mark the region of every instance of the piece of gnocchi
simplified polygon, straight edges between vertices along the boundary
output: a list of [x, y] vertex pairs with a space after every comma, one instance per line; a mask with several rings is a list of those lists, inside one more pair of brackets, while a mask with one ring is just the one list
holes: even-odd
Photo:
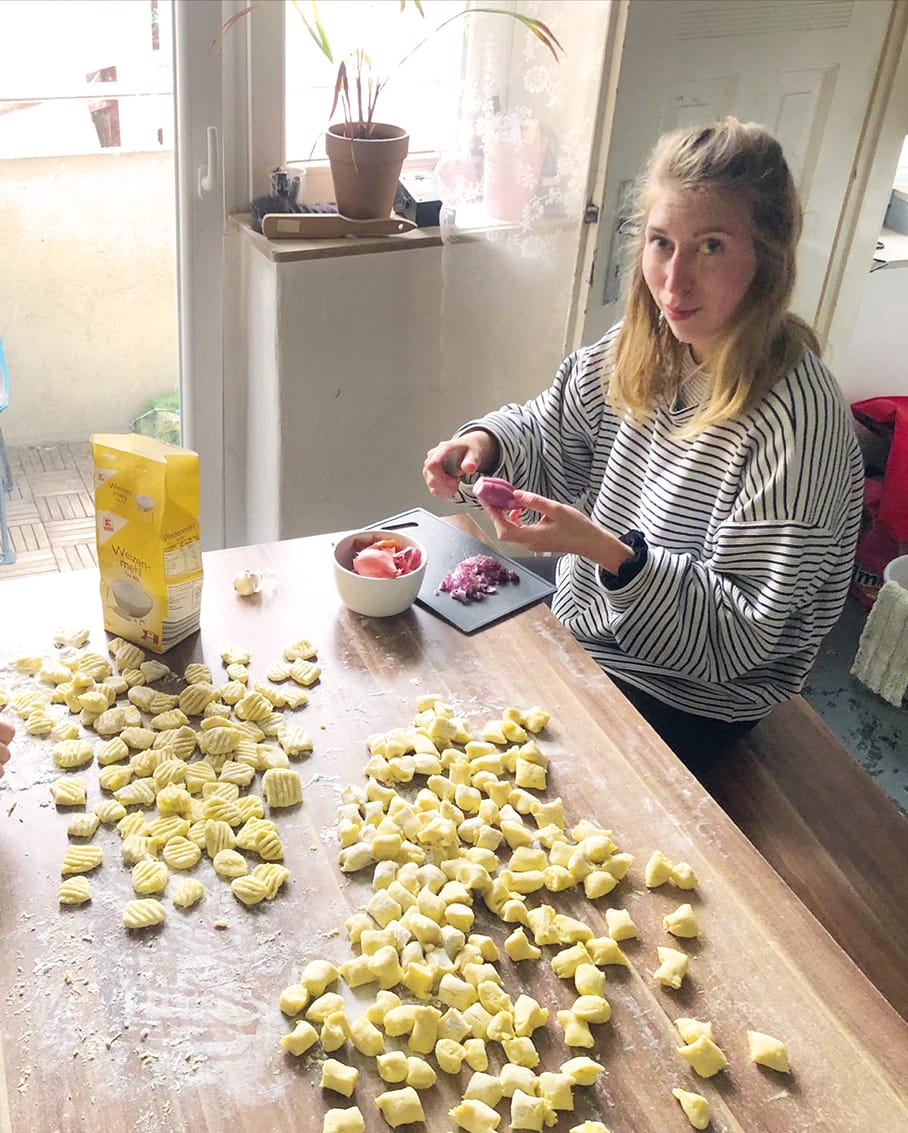
[[611, 1007], [607, 1000], [599, 995], [579, 995], [572, 1005], [571, 1010], [576, 1017], [590, 1023], [600, 1024], [608, 1022], [611, 1017]]
[[169, 870], [164, 862], [153, 860], [142, 860], [133, 867], [132, 874], [132, 881], [135, 892], [143, 895], [159, 893], [165, 889], [169, 878]]
[[637, 937], [638, 931], [627, 909], [621, 908], [608, 908], [605, 913], [605, 917], [610, 936], [613, 940], [620, 941]]
[[518, 1089], [511, 1098], [510, 1113], [510, 1126], [512, 1130], [523, 1130], [542, 1131], [547, 1124], [554, 1121], [557, 1116], [547, 1099], [528, 1094]]
[[83, 874], [91, 871], [101, 865], [103, 858], [103, 848], [95, 845], [73, 845], [68, 847], [64, 854], [60, 873], [64, 876], [75, 874]]
[[71, 769], [84, 766], [93, 761], [94, 753], [91, 743], [85, 740], [74, 739], [62, 741], [54, 746], [52, 757], [56, 766], [62, 769]]
[[565, 1045], [572, 1048], [592, 1048], [595, 1044], [594, 1038], [587, 1022], [576, 1016], [572, 1011], [562, 1010], [557, 1012], [556, 1018], [563, 1031]]
[[320, 1085], [323, 1089], [328, 1089], [349, 1098], [353, 1093], [360, 1073], [357, 1068], [343, 1063], [338, 1060], [329, 1058], [322, 1065], [322, 1069]]
[[672, 864], [660, 850], [655, 850], [646, 864], [645, 871], [645, 883], [648, 888], [657, 888], [670, 880], [673, 868]]
[[204, 896], [205, 891], [203, 883], [196, 878], [186, 877], [179, 881], [172, 895], [172, 901], [175, 906], [181, 908], [190, 908], [199, 902]]
[[165, 863], [172, 869], [185, 870], [191, 869], [199, 860], [202, 852], [199, 846], [184, 836], [178, 835], [170, 838], [163, 848], [162, 855]]
[[345, 1109], [336, 1108], [330, 1109], [324, 1115], [322, 1133], [364, 1133], [365, 1127], [364, 1117], [356, 1105]]
[[699, 1076], [706, 1078], [712, 1077], [728, 1065], [728, 1061], [724, 1053], [712, 1039], [708, 1038], [705, 1034], [701, 1034], [696, 1040], [677, 1049], [678, 1054], [690, 1065]]
[[299, 775], [293, 770], [282, 768], [270, 768], [262, 775], [262, 790], [269, 807], [274, 808], [290, 807], [301, 803], [303, 799], [302, 790], [302, 785]]
[[308, 1021], [300, 1020], [292, 1032], [283, 1036], [280, 1041], [280, 1045], [291, 1054], [298, 1057], [304, 1053], [318, 1041], [318, 1032]]
[[408, 1085], [399, 1089], [385, 1092], [375, 1097], [375, 1102], [387, 1124], [393, 1128], [403, 1125], [416, 1122], [425, 1122], [425, 1116], [420, 1098], [416, 1090]]
[[166, 917], [166, 909], [156, 898], [141, 898], [127, 902], [122, 919], [124, 927], [131, 929], [140, 929], [157, 925], [163, 922]]
[[679, 989], [690, 965], [688, 955], [672, 948], [664, 947], [657, 947], [657, 953], [660, 963], [653, 975], [655, 980], [665, 986], [675, 989]]
[[696, 888], [698, 883], [697, 878], [691, 866], [685, 862], [680, 862], [673, 865], [670, 880], [677, 887], [683, 890], [687, 890]]
[[84, 780], [77, 778], [60, 778], [51, 783], [50, 789], [57, 807], [76, 806], [85, 804], [87, 796], [87, 788]]
[[236, 879], [244, 876], [249, 873], [248, 864], [244, 856], [235, 850], [231, 849], [223, 849], [216, 853], [212, 862], [215, 872], [220, 876], [230, 879]]
[[774, 1037], [760, 1032], [752, 1031], [747, 1031], [747, 1035], [750, 1057], [753, 1062], [784, 1073], [790, 1073], [790, 1067], [785, 1043]]
[[67, 833], [69, 837], [89, 838], [94, 835], [100, 823], [100, 820], [97, 814], [90, 812], [85, 812], [73, 815], [69, 822], [67, 829]]
[[512, 961], [516, 961], [532, 959], [538, 959], [541, 955], [541, 950], [527, 938], [524, 929], [520, 927], [508, 936], [504, 943], [505, 950]]
[[449, 1111], [449, 1115], [457, 1126], [465, 1130], [469, 1133], [495, 1133], [501, 1121], [501, 1117], [493, 1107], [477, 1098], [466, 1098]]
[[663, 926], [666, 931], [679, 938], [693, 938], [699, 936], [700, 931], [698, 923], [692, 907], [689, 903], [684, 903], [672, 912], [663, 917]]
[[262, 879], [251, 874], [238, 877], [231, 881], [231, 890], [236, 898], [247, 906], [257, 904], [268, 898], [268, 886]]
[[59, 903], [63, 905], [80, 905], [92, 899], [91, 887], [87, 878], [81, 875], [65, 879], [61, 884], [58, 896]]
[[300, 982], [314, 999], [323, 996], [329, 986], [337, 981], [339, 977], [339, 968], [331, 962], [325, 959], [315, 959], [306, 964], [301, 974]]
[[560, 1071], [566, 1074], [571, 1078], [575, 1085], [586, 1086], [594, 1085], [598, 1078], [604, 1071], [604, 1066], [587, 1056], [577, 1056], [561, 1064]]
[[710, 1120], [710, 1106], [708, 1100], [701, 1095], [678, 1088], [672, 1088], [672, 1094], [679, 1102], [683, 1111], [694, 1129], [704, 1130], [708, 1127]]
[[424, 1059], [415, 1055], [408, 1055], [407, 1060], [406, 1084], [418, 1090], [429, 1090], [436, 1084], [437, 1076], [433, 1067]]
[[704, 1034], [709, 1038], [713, 1039], [712, 1023], [686, 1017], [679, 1017], [674, 1022], [685, 1045], [691, 1043]]

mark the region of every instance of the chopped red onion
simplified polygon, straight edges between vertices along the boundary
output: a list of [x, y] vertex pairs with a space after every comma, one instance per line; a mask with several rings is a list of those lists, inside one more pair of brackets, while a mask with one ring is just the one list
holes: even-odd
[[492, 556], [480, 554], [463, 560], [448, 572], [440, 584], [436, 593], [445, 592], [449, 593], [453, 599], [465, 604], [470, 602], [483, 600], [487, 594], [495, 594], [499, 585], [519, 582], [519, 575]]

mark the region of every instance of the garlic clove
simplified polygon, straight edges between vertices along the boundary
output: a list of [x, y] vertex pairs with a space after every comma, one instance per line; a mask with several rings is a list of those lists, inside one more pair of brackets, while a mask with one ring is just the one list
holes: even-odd
[[244, 570], [235, 575], [233, 582], [234, 588], [239, 595], [244, 597], [253, 595], [257, 593], [261, 590], [262, 580], [262, 574], [258, 572], [249, 570]]

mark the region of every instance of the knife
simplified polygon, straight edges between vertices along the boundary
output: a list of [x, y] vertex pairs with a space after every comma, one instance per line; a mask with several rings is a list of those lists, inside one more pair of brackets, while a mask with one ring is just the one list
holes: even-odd
[[414, 222], [397, 216], [367, 219], [356, 219], [333, 213], [290, 214], [282, 213], [268, 213], [262, 217], [262, 234], [269, 239], [337, 239], [351, 235], [374, 236], [403, 234], [417, 227]]

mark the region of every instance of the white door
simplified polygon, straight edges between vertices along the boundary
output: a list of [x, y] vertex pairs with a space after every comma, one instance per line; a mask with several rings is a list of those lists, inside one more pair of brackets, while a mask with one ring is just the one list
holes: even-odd
[[[245, 98], [243, 40], [228, 51], [212, 50], [225, 19], [243, 2], [179, 0], [4, 0], [0, 5], [0, 213], [6, 221], [0, 287], [0, 330], [12, 379], [11, 405], [3, 420], [7, 442], [31, 458], [32, 476], [17, 476], [18, 524], [24, 533], [18, 566], [36, 572], [88, 564], [95, 549], [88, 436], [93, 432], [151, 431], [167, 440], [181, 441], [201, 453], [202, 531], [206, 548], [224, 543], [224, 476], [222, 348], [223, 326], [222, 282], [225, 212], [245, 208], [250, 197], [242, 179], [248, 160], [235, 144], [229, 149], [227, 193], [221, 157], [223, 132], [224, 109]], [[245, 131], [243, 112], [234, 112], [235, 136]]]
[[620, 227], [623, 198], [659, 134], [676, 127], [706, 123], [726, 114], [760, 122], [780, 139], [805, 203], [805, 222], [793, 308], [808, 321], [814, 320], [881, 53], [891, 9], [891, 0], [752, 0], [631, 0], [618, 80], [613, 122], [605, 160], [605, 179], [598, 226], [590, 232], [583, 277], [590, 281], [585, 312], [577, 321], [574, 344], [597, 340], [620, 316]]
[[175, 0], [176, 169], [178, 190], [177, 239], [180, 371], [184, 445], [200, 453], [200, 522], [204, 549], [224, 546], [223, 339], [223, 248], [225, 217], [223, 54], [211, 48], [219, 39], [223, 18], [221, 4]]

